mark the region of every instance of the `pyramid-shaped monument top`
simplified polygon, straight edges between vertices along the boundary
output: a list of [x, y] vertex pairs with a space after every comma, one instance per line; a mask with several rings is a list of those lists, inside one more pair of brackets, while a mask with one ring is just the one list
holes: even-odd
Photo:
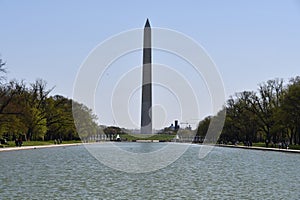
[[145, 28], [148, 27], [150, 27], [150, 24], [148, 18], [147, 19], [145, 24]]

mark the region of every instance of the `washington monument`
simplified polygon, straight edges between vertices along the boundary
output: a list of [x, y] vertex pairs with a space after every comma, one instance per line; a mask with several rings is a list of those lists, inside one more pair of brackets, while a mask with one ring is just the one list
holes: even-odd
[[151, 110], [152, 104], [152, 59], [151, 50], [152, 52], [151, 45], [151, 29], [150, 24], [148, 18], [147, 20], [144, 29], [144, 35], [143, 54], [143, 58], [142, 79], [142, 92], [141, 113], [141, 133], [144, 134], [152, 134], [152, 114]]

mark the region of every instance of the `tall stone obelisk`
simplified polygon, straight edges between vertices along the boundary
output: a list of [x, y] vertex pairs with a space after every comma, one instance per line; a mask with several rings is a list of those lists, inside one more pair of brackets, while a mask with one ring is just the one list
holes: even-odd
[[152, 114], [151, 110], [152, 104], [152, 57], [151, 52], [152, 54], [151, 43], [151, 29], [150, 24], [148, 18], [147, 20], [144, 29], [144, 36], [143, 53], [142, 84], [142, 93], [141, 114], [141, 133], [144, 134], [152, 134]]

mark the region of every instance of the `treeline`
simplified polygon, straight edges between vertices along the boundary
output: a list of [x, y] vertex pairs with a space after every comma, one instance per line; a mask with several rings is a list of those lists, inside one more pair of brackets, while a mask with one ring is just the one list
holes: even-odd
[[[27, 84], [14, 80], [7, 83], [3, 77], [5, 71], [4, 64], [0, 58], [0, 70], [1, 74], [0, 89], [0, 139], [4, 138], [8, 140], [13, 140], [21, 138], [23, 140], [53, 140], [57, 139], [66, 140], [75, 140], [80, 139], [79, 137], [78, 128], [81, 137], [86, 137], [91, 134], [96, 134], [98, 130], [98, 126], [96, 122], [97, 118], [90, 109], [84, 105], [62, 96], [58, 95], [50, 96], [51, 89], [47, 89], [46, 81], [38, 80], [33, 83]], [[76, 115], [76, 120], [74, 121], [72, 110]], [[78, 125], [77, 130], [75, 125], [76, 121]], [[80, 128], [85, 131], [80, 132]]]
[[[258, 142], [265, 142], [267, 147], [271, 144], [300, 144], [300, 77], [292, 78], [286, 85], [282, 79], [278, 79], [270, 80], [259, 85], [257, 92], [251, 91], [246, 91], [236, 94], [228, 99], [227, 104], [221, 112], [220, 110], [220, 115], [226, 111], [226, 116], [224, 126], [218, 141], [220, 143], [229, 143], [234, 144], [237, 142], [243, 142], [247, 145]], [[201, 138], [205, 138], [209, 125], [212, 119], [218, 120], [219, 116], [208, 117], [201, 121], [198, 126], [197, 135]]]

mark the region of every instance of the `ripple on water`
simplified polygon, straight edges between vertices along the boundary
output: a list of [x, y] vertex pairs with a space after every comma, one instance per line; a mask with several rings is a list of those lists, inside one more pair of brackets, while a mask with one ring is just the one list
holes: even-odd
[[[167, 167], [151, 173], [131, 174], [118, 171], [109, 168], [100, 163], [88, 153], [83, 146], [78, 146], [62, 148], [41, 149], [0, 153], [0, 198], [5, 199], [130, 199], [300, 199], [300, 175], [299, 171], [300, 155], [275, 152], [256, 151], [216, 147], [203, 159], [198, 158], [199, 146], [192, 145], [183, 156]], [[133, 151], [143, 151], [134, 143], [125, 143], [123, 149]], [[153, 149], [154, 144], [146, 150]], [[161, 148], [158, 143], [156, 147]]]

